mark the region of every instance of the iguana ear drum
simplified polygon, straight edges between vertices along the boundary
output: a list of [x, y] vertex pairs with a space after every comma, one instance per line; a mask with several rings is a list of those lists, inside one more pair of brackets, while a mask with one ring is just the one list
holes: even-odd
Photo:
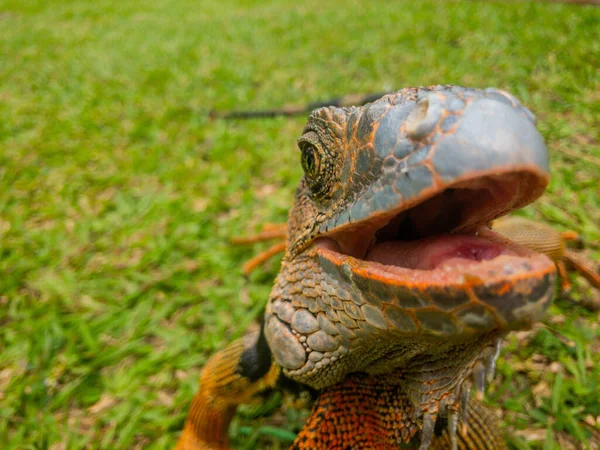
[[260, 333], [256, 342], [245, 349], [240, 358], [237, 371], [240, 375], [246, 378], [251, 382], [255, 382], [267, 374], [271, 368], [272, 362], [271, 351], [266, 340], [264, 333], [264, 327], [261, 323], [261, 328]]

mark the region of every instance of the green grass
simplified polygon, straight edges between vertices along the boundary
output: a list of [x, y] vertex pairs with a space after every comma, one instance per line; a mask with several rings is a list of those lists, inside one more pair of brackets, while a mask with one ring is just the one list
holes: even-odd
[[[442, 83], [501, 88], [513, 92], [537, 114], [540, 128], [552, 151], [553, 180], [547, 196], [524, 212], [563, 229], [577, 230], [592, 246], [588, 257], [600, 260], [600, 154], [598, 118], [600, 114], [600, 8], [552, 4], [477, 2], [367, 2], [351, 5], [341, 0], [274, 3], [190, 0], [141, 2], [0, 0], [0, 440], [4, 449], [96, 449], [165, 448], [174, 443], [197, 385], [198, 372], [209, 355], [243, 332], [265, 303], [277, 265], [275, 261], [246, 280], [240, 273], [240, 264], [257, 250], [230, 247], [228, 238], [257, 230], [262, 222], [284, 221], [301, 171], [294, 143], [303, 126], [302, 118], [238, 122], [208, 121], [208, 109], [259, 108], [326, 98], [342, 94]], [[600, 431], [600, 317], [569, 301], [557, 301], [542, 328], [512, 336], [499, 364], [499, 377], [490, 389], [490, 402], [500, 407], [512, 447], [553, 449], [588, 440], [592, 429]], [[292, 421], [250, 422], [237, 418], [232, 432], [238, 445], [251, 448], [256, 439], [277, 449], [288, 445], [287, 436], [300, 422], [294, 410], [287, 410]], [[575, 277], [574, 301], [595, 294]]]

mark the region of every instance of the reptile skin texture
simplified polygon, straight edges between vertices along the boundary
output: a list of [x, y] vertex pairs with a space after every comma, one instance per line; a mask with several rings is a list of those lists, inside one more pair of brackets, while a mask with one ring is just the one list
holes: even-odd
[[312, 112], [298, 142], [304, 172], [289, 217], [285, 256], [266, 306], [260, 334], [233, 344], [212, 357], [206, 365], [177, 449], [227, 449], [227, 427], [237, 405], [251, 401], [258, 393], [275, 388], [282, 378], [319, 392], [311, 415], [291, 448], [306, 449], [402, 448], [505, 449], [493, 416], [469, 396], [473, 385], [480, 394], [494, 367], [502, 337], [511, 331], [526, 329], [541, 319], [552, 300], [557, 269], [548, 257], [515, 244], [490, 230], [490, 222], [539, 198], [549, 181], [548, 153], [531, 113], [509, 94], [495, 89], [482, 90], [450, 86], [404, 89], [361, 107], [323, 107]]
[[[386, 450], [397, 449], [400, 445], [406, 448], [411, 448], [410, 444], [418, 433], [420, 428], [419, 424], [414, 421], [411, 414], [411, 405], [397, 384], [395, 376], [379, 377], [368, 376], [364, 374], [354, 374], [341, 383], [324, 390], [314, 405], [312, 413], [291, 449], [295, 450], [324, 449], [338, 450], [349, 449], [367, 449]], [[457, 422], [457, 441], [459, 449], [505, 449], [496, 419], [488, 409], [475, 400], [470, 400], [466, 415], [459, 418]], [[451, 449], [451, 439], [445, 427], [432, 442], [430, 449]], [[470, 419], [468, 427], [464, 427], [464, 416]]]

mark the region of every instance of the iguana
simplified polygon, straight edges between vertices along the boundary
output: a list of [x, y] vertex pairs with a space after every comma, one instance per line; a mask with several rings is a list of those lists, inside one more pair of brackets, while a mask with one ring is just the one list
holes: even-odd
[[526, 329], [541, 318], [552, 299], [556, 274], [553, 262], [546, 256], [517, 245], [488, 229], [491, 221], [535, 200], [543, 193], [549, 180], [548, 155], [532, 114], [511, 95], [495, 89], [480, 90], [451, 86], [435, 86], [427, 88], [407, 88], [360, 107], [323, 107], [312, 112], [298, 142], [304, 172], [289, 216], [285, 256], [267, 304], [261, 330], [233, 343], [210, 358], [202, 372], [199, 391], [194, 398], [177, 449], [227, 449], [227, 428], [237, 406], [288, 379], [306, 385], [319, 393], [310, 416], [291, 448], [297, 449], [396, 448], [505, 448], [493, 419], [475, 400], [469, 400], [472, 382], [481, 391], [486, 372], [492, 372], [501, 338], [512, 330]]

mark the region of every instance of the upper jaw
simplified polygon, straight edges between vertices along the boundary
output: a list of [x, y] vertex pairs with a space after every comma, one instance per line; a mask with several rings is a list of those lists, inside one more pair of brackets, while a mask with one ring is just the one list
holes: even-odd
[[[490, 180], [497, 179], [503, 192], [513, 189], [512, 204], [507, 204], [505, 210], [487, 211], [487, 218], [479, 217], [479, 223], [522, 207], [536, 199], [544, 192], [549, 180], [548, 152], [542, 138], [536, 129], [532, 114], [509, 95], [495, 90], [458, 92], [447, 89], [423, 92], [414, 103], [400, 103], [391, 107], [370, 125], [374, 132], [365, 136], [358, 136], [359, 152], [371, 152], [380, 165], [373, 165], [377, 173], [371, 175], [372, 181], [342, 209], [319, 225], [318, 232], [323, 235], [368, 220], [372, 222], [382, 215], [387, 216], [394, 209], [408, 209], [451, 187], [458, 189], [477, 189], [476, 182], [485, 180], [485, 190], [480, 193], [487, 196], [476, 207], [481, 211], [497, 195]], [[362, 114], [360, 122], [371, 115], [367, 109]], [[375, 102], [370, 108], [382, 107]]]
[[385, 211], [378, 211], [365, 219], [343, 223], [319, 236], [331, 239], [337, 244], [341, 253], [361, 259], [365, 259], [374, 246], [382, 242], [391, 241], [413, 241], [445, 233], [460, 234], [475, 234], [495, 219], [523, 206], [533, 200], [546, 186], [547, 178], [532, 171], [518, 171], [498, 174], [495, 170], [488, 173], [474, 174], [473, 178], [429, 189], [417, 199], [411, 202], [400, 201]]

